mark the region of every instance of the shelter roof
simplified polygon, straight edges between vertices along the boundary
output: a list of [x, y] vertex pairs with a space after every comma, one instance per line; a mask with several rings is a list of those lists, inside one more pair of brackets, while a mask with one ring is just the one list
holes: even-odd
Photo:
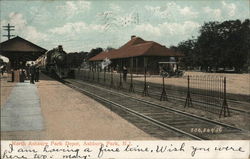
[[146, 41], [139, 37], [135, 37], [133, 38], [121, 47], [118, 49], [116, 49], [108, 51], [101, 52], [101, 53], [91, 58], [90, 61], [97, 61], [102, 60], [106, 58], [111, 59], [118, 59], [131, 57], [144, 56], [170, 56], [172, 57], [183, 56], [183, 54], [175, 51], [171, 50], [164, 46], [152, 41]]
[[25, 60], [35, 60], [40, 56], [46, 52], [47, 50], [33, 43], [18, 36], [8, 40], [1, 43], [0, 44], [0, 54], [6, 57], [10, 58], [14, 58], [21, 57], [25, 58]]

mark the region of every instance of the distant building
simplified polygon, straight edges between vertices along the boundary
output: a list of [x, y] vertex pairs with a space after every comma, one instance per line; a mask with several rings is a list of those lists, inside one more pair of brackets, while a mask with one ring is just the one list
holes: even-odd
[[180, 57], [184, 56], [182, 55], [184, 54], [171, 50], [164, 46], [152, 41], [146, 41], [139, 37], [133, 36], [131, 36], [131, 40], [118, 49], [114, 49], [109, 51], [104, 51], [97, 55], [89, 59], [89, 60], [95, 68], [99, 62], [100, 63], [101, 62], [106, 58], [112, 61], [110, 67], [117, 70], [118, 71], [124, 66], [125, 66], [129, 69], [127, 70], [131, 70], [135, 73], [143, 73], [146, 66], [148, 72], [152, 74], [158, 74], [159, 72], [159, 62], [165, 62], [176, 61], [178, 64]]

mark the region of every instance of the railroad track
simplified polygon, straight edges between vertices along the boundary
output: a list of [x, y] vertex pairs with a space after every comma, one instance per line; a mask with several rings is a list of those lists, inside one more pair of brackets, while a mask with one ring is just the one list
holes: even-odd
[[[218, 133], [223, 134], [241, 134], [247, 131], [222, 123], [205, 118], [197, 116], [192, 114], [171, 108], [165, 107], [161, 105], [157, 104], [141, 99], [136, 98], [129, 95], [114, 91], [88, 83], [70, 79], [62, 81], [67, 85], [79, 91], [104, 104], [110, 109], [131, 122], [141, 128], [141, 126], [149, 130], [149, 134], [153, 134], [162, 139], [169, 137], [169, 132], [176, 137], [191, 138], [189, 139], [204, 140], [215, 139]], [[210, 130], [210, 132], [204, 132], [204, 130]], [[215, 130], [212, 133], [211, 130]], [[198, 131], [201, 130], [202, 132]]]
[[[202, 109], [206, 109], [209, 112], [220, 112], [221, 106], [221, 105], [223, 101], [211, 96], [200, 94], [194, 93], [192, 92], [191, 96], [194, 95], [192, 99], [193, 104], [197, 107]], [[168, 99], [171, 99], [168, 101], [172, 101], [184, 104], [186, 99], [186, 90], [182, 88], [183, 89], [173, 89], [169, 88], [166, 84], [166, 90]], [[232, 112], [250, 115], [249, 107], [249, 103], [247, 102], [235, 101], [236, 100], [227, 99], [229, 107], [229, 108]], [[151, 88], [147, 89], [149, 90], [149, 96], [155, 99], [160, 99], [161, 96], [162, 86], [161, 84], [149, 83], [146, 84]], [[143, 91], [143, 87], [144, 83], [139, 81], [134, 81], [134, 85], [135, 89], [134, 88], [135, 93], [142, 94]], [[103, 84], [108, 86], [110, 83], [110, 79], [106, 79], [106, 81], [104, 84], [103, 79], [99, 79], [99, 83], [95, 77], [94, 81], [91, 76], [88, 80], [91, 82], [98, 82], [99, 84]], [[129, 80], [128, 78], [128, 82], [123, 82], [123, 90], [128, 89], [130, 85]], [[114, 79], [114, 81], [119, 81], [119, 79]], [[116, 83], [116, 87], [120, 86], [118, 85], [120, 84]]]

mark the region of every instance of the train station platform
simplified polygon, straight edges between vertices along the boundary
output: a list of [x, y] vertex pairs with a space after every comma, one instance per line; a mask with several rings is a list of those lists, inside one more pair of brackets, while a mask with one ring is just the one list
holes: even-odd
[[12, 90], [10, 95], [2, 110], [1, 111], [1, 131], [15, 131], [36, 130], [42, 130], [43, 128], [43, 120], [41, 112], [40, 101], [40, 99], [37, 92], [37, 87], [34, 85], [29, 83], [29, 81], [26, 81], [22, 83], [17, 83]]
[[[23, 83], [16, 83], [11, 90], [5, 103], [1, 107], [1, 139], [4, 140], [152, 140], [157, 139], [147, 134], [94, 100], [75, 90], [41, 73], [40, 81], [34, 84], [30, 84], [28, 81]], [[1, 96], [3, 96], [6, 92], [2, 92]]]

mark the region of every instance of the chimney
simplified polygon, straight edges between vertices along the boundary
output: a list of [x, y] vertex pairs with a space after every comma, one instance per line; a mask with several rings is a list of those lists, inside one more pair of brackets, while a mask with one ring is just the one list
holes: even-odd
[[132, 39], [136, 37], [135, 35], [132, 35], [131, 38]]
[[63, 49], [62, 45], [58, 45], [58, 50], [60, 51], [64, 50]]

